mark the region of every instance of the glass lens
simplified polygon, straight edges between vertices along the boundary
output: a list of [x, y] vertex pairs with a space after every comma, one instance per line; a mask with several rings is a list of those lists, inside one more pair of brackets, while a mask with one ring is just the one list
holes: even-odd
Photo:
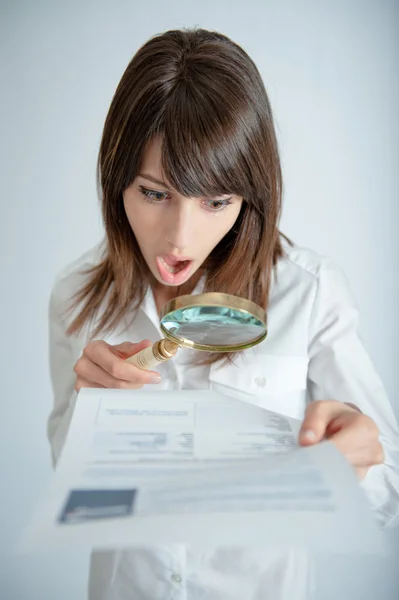
[[258, 318], [243, 310], [221, 306], [209, 306], [203, 305], [180, 308], [171, 312], [164, 316], [161, 322], [164, 328], [175, 337], [182, 341], [187, 340], [196, 344], [214, 346], [232, 346], [250, 343], [264, 335], [266, 328], [265, 324]]

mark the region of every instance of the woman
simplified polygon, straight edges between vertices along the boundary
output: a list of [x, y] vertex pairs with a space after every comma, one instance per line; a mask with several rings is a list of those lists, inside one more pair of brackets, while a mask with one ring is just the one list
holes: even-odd
[[[201, 30], [167, 32], [148, 41], [131, 60], [116, 91], [105, 124], [99, 156], [99, 171], [106, 242], [85, 255], [58, 276], [50, 301], [51, 365], [55, 404], [47, 425], [55, 464], [60, 456], [78, 392], [82, 387], [133, 389], [216, 389], [304, 421], [299, 443], [312, 445], [327, 436], [337, 445], [354, 467], [382, 524], [388, 524], [397, 515], [399, 493], [395, 420], [381, 383], [357, 335], [357, 311], [342, 274], [330, 261], [288, 242], [278, 231], [282, 189], [281, 170], [270, 104], [257, 68], [244, 51], [222, 34]], [[190, 598], [212, 599], [305, 598], [309, 572], [306, 554], [297, 549], [281, 553], [239, 548], [197, 549], [181, 545], [92, 554], [90, 596], [93, 600]], [[179, 294], [195, 294], [202, 291], [220, 291], [248, 298], [268, 309], [269, 335], [259, 346], [236, 355], [233, 361], [223, 361], [221, 356], [181, 350], [175, 358], [149, 373], [138, 369], [124, 360], [159, 338], [158, 313], [165, 303]]]

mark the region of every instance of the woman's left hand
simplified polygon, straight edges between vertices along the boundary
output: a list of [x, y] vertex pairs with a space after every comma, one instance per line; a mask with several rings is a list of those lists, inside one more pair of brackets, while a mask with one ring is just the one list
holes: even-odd
[[355, 469], [359, 478], [363, 479], [370, 467], [384, 461], [384, 452], [379, 440], [379, 430], [375, 422], [369, 417], [365, 415], [354, 405], [332, 400], [330, 401], [312, 401], [307, 408], [302, 426], [299, 435], [299, 444], [303, 446], [313, 445], [325, 439], [333, 442]]

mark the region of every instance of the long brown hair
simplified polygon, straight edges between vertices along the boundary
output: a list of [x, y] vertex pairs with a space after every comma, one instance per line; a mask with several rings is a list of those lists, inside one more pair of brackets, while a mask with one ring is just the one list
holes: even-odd
[[[79, 312], [68, 329], [69, 334], [76, 332], [97, 315], [98, 319], [93, 335], [114, 329], [123, 317], [140, 306], [152, 278], [125, 214], [122, 194], [137, 176], [146, 146], [156, 135], [162, 140], [162, 166], [167, 182], [183, 196], [214, 197], [220, 194], [235, 194], [244, 198], [239, 216], [234, 226], [207, 259], [205, 291], [220, 291], [248, 298], [267, 309], [273, 267], [283, 253], [278, 226], [281, 211], [282, 183], [281, 168], [271, 108], [261, 77], [255, 64], [242, 48], [220, 33], [199, 29], [168, 31], [152, 38], [140, 48], [127, 67], [117, 88], [106, 119], [98, 159], [98, 177], [106, 236], [105, 253], [102, 261], [87, 272], [86, 283], [73, 298], [74, 306], [79, 306]], [[217, 361], [221, 356], [213, 355], [209, 362]]]

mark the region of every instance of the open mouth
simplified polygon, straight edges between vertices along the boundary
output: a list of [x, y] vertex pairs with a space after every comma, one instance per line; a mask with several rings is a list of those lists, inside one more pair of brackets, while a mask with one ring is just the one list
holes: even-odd
[[192, 260], [188, 259], [182, 260], [167, 256], [158, 256], [156, 259], [158, 270], [161, 277], [166, 283], [181, 284], [189, 275], [191, 270]]
[[185, 268], [188, 264], [188, 263], [192, 261], [185, 260], [183, 261], [179, 261], [174, 264], [170, 264], [162, 257], [160, 257], [160, 262], [161, 260], [162, 264], [169, 272], [174, 274], [179, 272]]

